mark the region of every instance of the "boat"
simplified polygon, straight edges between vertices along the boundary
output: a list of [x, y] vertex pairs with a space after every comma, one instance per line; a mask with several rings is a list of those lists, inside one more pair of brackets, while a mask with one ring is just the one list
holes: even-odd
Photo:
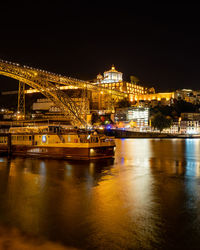
[[7, 133], [0, 134], [0, 153], [6, 153], [10, 152], [12, 155], [29, 156], [43, 157], [52, 158], [57, 158], [79, 160], [88, 160], [97, 159], [112, 158], [114, 155], [115, 147], [115, 143], [114, 139], [103, 134], [99, 134], [95, 131], [93, 132], [61, 126], [48, 125], [46, 126], [22, 127], [11, 127]]

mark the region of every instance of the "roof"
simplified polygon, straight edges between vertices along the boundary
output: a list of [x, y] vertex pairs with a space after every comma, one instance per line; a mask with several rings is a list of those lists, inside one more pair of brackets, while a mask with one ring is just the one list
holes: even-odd
[[111, 68], [109, 71], [105, 71], [104, 73], [111, 73], [109, 72], [116, 73], [122, 73], [118, 71], [117, 71], [114, 66], [113, 64]]

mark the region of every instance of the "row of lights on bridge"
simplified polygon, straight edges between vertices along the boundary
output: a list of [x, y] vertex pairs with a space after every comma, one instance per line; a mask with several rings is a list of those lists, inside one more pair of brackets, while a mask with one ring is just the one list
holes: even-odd
[[[0, 62], [9, 64], [19, 67], [21, 66], [28, 69], [39, 71], [44, 73], [51, 74], [55, 76], [66, 78], [70, 80], [78, 81], [83, 83], [88, 84], [88, 82], [78, 79], [65, 76], [63, 76], [60, 74], [53, 73], [48, 71], [43, 70], [34, 68], [29, 66], [23, 65], [18, 64], [20, 63], [16, 63], [8, 61], [7, 61], [0, 59]], [[111, 93], [111, 91], [108, 92]], [[91, 84], [90, 82], [89, 84]]]
[[65, 76], [63, 76], [60, 74], [58, 74], [51, 72], [39, 69], [24, 65], [20, 65], [19, 63], [15, 63], [13, 62], [7, 61], [0, 59], [0, 62], [9, 64], [20, 67], [21, 66], [28, 69], [39, 71], [45, 73], [52, 74], [52, 75], [61, 77], [71, 79], [69, 80], [73, 80], [86, 83], [87, 82], [79, 79], [78, 79]]

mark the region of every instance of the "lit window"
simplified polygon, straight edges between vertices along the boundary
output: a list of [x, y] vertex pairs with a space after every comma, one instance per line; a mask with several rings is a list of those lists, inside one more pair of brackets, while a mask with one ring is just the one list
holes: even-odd
[[42, 138], [42, 142], [45, 143], [46, 143], [47, 140], [46, 135], [43, 135]]

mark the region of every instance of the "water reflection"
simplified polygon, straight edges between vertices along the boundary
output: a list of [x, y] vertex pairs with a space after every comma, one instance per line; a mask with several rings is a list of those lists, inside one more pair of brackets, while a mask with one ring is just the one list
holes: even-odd
[[8, 159], [1, 156], [0, 161], [0, 226], [16, 228], [25, 235], [44, 238], [48, 240], [62, 243], [63, 245], [86, 249], [187, 249], [194, 241], [197, 246], [200, 242], [199, 214], [200, 208], [200, 188], [199, 184], [200, 164], [200, 140], [164, 139], [127, 139], [125, 140], [117, 140], [116, 156], [114, 160], [103, 160], [95, 162], [65, 161], [22, 158], [16, 158]]

